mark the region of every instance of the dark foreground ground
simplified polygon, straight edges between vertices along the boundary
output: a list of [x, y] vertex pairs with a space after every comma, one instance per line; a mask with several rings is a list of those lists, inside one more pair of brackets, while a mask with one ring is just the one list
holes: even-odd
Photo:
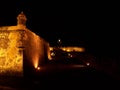
[[73, 89], [75, 90], [80, 89], [84, 90], [91, 89], [95, 90], [100, 89], [102, 90], [107, 89], [105, 90], [111, 89], [111, 88], [115, 90], [117, 89], [119, 84], [119, 80], [115, 79], [112, 77], [100, 71], [94, 70], [96, 69], [79, 68], [80, 69], [75, 69], [60, 71], [60, 70], [53, 73], [53, 72], [40, 72], [34, 77], [29, 78], [19, 77], [6, 77], [4, 76], [0, 77], [0, 90], [38, 90], [51, 89], [49, 90], [55, 89], [53, 90], [62, 89]]
[[66, 89], [83, 90], [92, 89], [96, 90], [99, 89], [103, 90], [105, 89], [107, 90], [112, 88], [112, 89], [116, 90], [118, 88], [119, 80], [114, 78], [109, 75], [105, 73], [100, 71], [93, 68], [80, 66], [81, 65], [74, 66], [76, 65], [67, 65], [69, 66], [63, 65], [62, 68], [58, 67], [62, 65], [58, 65], [50, 64], [51, 65], [47, 65], [40, 68], [40, 70], [36, 71], [36, 75], [32, 77], [9, 77], [1, 76], [0, 79], [0, 90], [39, 90], [48, 89], [50, 90], [55, 89], [53, 90], [62, 89]]

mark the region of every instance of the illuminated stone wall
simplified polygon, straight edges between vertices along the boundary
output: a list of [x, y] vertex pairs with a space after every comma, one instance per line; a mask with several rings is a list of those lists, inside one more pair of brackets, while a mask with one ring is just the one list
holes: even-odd
[[8, 29], [4, 30], [3, 29], [1, 30], [0, 31], [0, 75], [4, 74], [9, 75], [14, 75], [12, 74], [17, 75], [18, 75], [22, 76], [23, 72], [22, 74], [23, 70], [23, 65], [22, 67], [23, 63], [23, 49], [19, 47], [22, 47], [22, 37], [21, 39], [23, 31], [24, 30], [6, 30]]
[[25, 30], [20, 29], [10, 30], [8, 30], [13, 28], [9, 28], [5, 30], [4, 30], [0, 28], [0, 75], [5, 75], [3, 74], [10, 75], [17, 75], [22, 76], [23, 74], [23, 62], [28, 63], [30, 67], [35, 68], [36, 68], [43, 63], [44, 63], [45, 59], [49, 58], [48, 57], [49, 49], [49, 43], [48, 43], [43, 39], [41, 38], [37, 35], [28, 29], [23, 29]]

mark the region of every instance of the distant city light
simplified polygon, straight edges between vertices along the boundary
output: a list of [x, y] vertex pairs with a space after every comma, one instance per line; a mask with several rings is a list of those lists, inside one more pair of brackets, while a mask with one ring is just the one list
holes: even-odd
[[59, 40], [58, 38], [58, 42], [61, 42], [60, 38]]
[[40, 70], [40, 67], [37, 67], [38, 70]]
[[55, 53], [53, 52], [52, 51], [51, 56], [55, 56]]
[[62, 43], [61, 39], [58, 39], [57, 43], [60, 44]]
[[87, 66], [91, 65], [89, 64], [91, 63], [86, 63]]
[[73, 57], [69, 52], [68, 55], [69, 57]]

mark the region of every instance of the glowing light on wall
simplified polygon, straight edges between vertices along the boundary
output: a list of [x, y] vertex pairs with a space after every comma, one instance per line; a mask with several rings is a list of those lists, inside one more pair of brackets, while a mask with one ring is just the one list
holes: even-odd
[[41, 64], [44, 62], [45, 57], [48, 58], [49, 56], [48, 52], [49, 53], [50, 53], [49, 50], [50, 52], [49, 48], [49, 44], [43, 39], [36, 34], [30, 31], [31, 30], [26, 30], [26, 35], [27, 37], [24, 42], [25, 50], [24, 48], [24, 53], [27, 58], [27, 60], [28, 60], [33, 64], [34, 68], [36, 68]]
[[32, 62], [35, 68], [37, 68], [39, 64], [39, 55], [37, 53], [36, 55], [32, 55], [34, 56], [32, 60]]
[[37, 68], [38, 66], [38, 62], [34, 62], [34, 67]]

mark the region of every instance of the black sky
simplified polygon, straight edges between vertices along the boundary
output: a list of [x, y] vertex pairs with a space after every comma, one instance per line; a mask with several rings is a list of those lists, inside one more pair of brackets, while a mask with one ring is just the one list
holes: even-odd
[[69, 3], [71, 4], [66, 4], [59, 2], [47, 2], [43, 4], [43, 3], [34, 0], [32, 1], [21, 1], [23, 0], [17, 1], [13, 1], [7, 0], [9, 1], [2, 1], [0, 7], [0, 26], [12, 25], [16, 25], [16, 18], [18, 14], [22, 11], [24, 12], [27, 17], [27, 27], [32, 31], [39, 35], [47, 41], [52, 45], [56, 45], [57, 41], [57, 39], [61, 38], [63, 45], [71, 45], [82, 46], [86, 48], [89, 52], [106, 55], [112, 55], [116, 56], [118, 51], [119, 51], [119, 36], [118, 17], [118, 13], [116, 8], [118, 8], [112, 5], [106, 4], [98, 4], [100, 3], [92, 4], [87, 3], [81, 4], [82, 3], [75, 4]]

